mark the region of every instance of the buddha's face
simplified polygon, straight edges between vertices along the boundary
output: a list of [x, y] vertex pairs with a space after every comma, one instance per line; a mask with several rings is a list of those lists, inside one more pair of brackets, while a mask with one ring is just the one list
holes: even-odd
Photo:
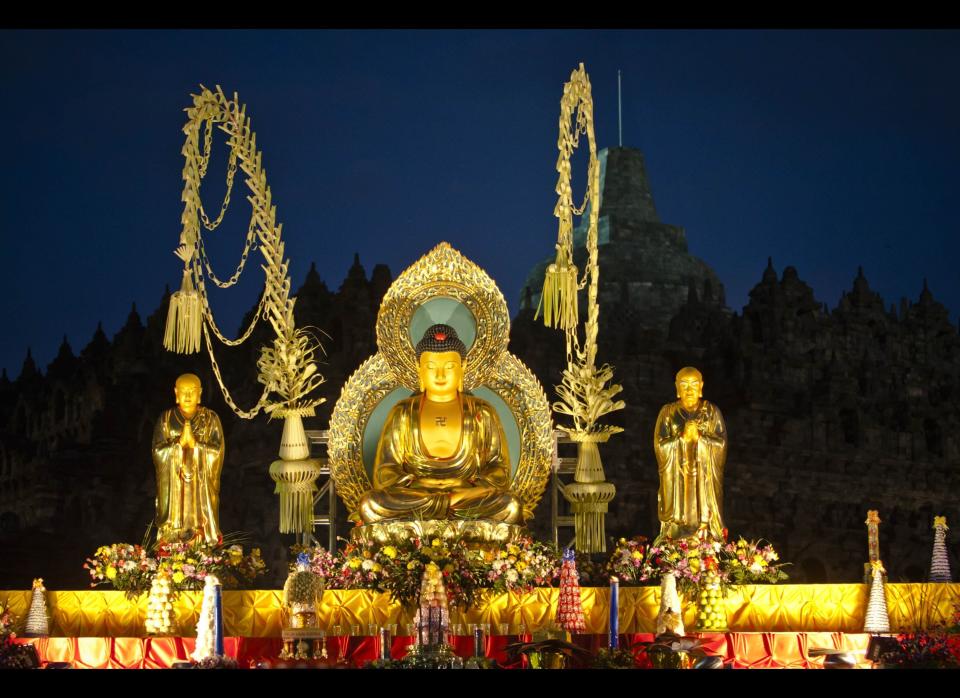
[[195, 414], [201, 398], [201, 387], [199, 379], [192, 374], [184, 374], [177, 379], [175, 387], [175, 394], [177, 404], [184, 416], [190, 418]]
[[695, 410], [699, 406], [699, 402], [702, 397], [703, 381], [702, 376], [699, 371], [693, 368], [684, 368], [676, 375], [676, 385], [677, 395], [684, 409], [691, 411]]
[[427, 399], [438, 402], [445, 402], [455, 399], [461, 389], [463, 374], [463, 363], [459, 353], [455, 351], [439, 352], [427, 352], [421, 354], [419, 362], [419, 377], [422, 388], [426, 395]]

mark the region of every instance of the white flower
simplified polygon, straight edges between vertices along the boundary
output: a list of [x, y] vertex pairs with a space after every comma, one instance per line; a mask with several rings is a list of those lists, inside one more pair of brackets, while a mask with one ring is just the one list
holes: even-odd
[[507, 571], [505, 576], [507, 581], [510, 583], [515, 583], [518, 579], [518, 574], [515, 570], [511, 569]]
[[368, 570], [372, 569], [375, 563], [372, 559], [364, 559], [362, 563], [362, 567], [364, 570]]

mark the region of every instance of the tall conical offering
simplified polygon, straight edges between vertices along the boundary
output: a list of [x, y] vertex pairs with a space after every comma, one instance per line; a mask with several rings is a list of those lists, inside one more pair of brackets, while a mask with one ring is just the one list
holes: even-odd
[[948, 528], [945, 516], [936, 516], [934, 519], [934, 529], [935, 533], [932, 557], [929, 578], [930, 582], [951, 582], [951, 573], [946, 545], [946, 535]]
[[431, 562], [426, 567], [422, 576], [419, 606], [415, 622], [417, 629], [417, 644], [422, 648], [437, 648], [444, 644], [445, 634], [449, 627], [449, 620], [448, 599], [442, 575], [438, 566]]

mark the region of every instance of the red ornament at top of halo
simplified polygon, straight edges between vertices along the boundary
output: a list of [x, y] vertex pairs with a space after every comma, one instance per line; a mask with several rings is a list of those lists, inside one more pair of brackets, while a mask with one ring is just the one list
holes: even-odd
[[443, 332], [439, 331], [434, 333], [434, 339], [440, 342], [444, 342], [447, 337], [447, 334]]

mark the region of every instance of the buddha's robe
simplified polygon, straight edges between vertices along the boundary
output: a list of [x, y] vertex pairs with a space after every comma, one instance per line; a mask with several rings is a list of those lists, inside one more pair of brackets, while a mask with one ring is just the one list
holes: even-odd
[[157, 479], [156, 520], [159, 541], [191, 540], [198, 537], [209, 543], [216, 543], [220, 539], [219, 518], [219, 501], [220, 477], [224, 454], [224, 442], [221, 424], [216, 412], [199, 405], [190, 423], [196, 445], [192, 448], [182, 447], [179, 442], [184, 428], [185, 419], [178, 407], [165, 411], [157, 422], [154, 432], [152, 449]]
[[[723, 476], [727, 447], [727, 437], [723, 419], [718, 407], [702, 399], [699, 408], [691, 415], [677, 402], [666, 405], [660, 411], [655, 427], [654, 447], [659, 468], [658, 516], [661, 522], [660, 538], [676, 539], [694, 535], [703, 524], [715, 539], [722, 539]], [[698, 424], [699, 440], [687, 443], [683, 441], [684, 425], [691, 420]]]
[[385, 421], [378, 446], [373, 473], [373, 489], [361, 497], [358, 513], [365, 524], [387, 520], [482, 519], [511, 523], [522, 523], [522, 504], [509, 490], [509, 454], [502, 427], [493, 407], [481, 399], [468, 395], [459, 395], [462, 412], [460, 439], [456, 450], [450, 458], [435, 458], [429, 455], [421, 436], [420, 415], [424, 395], [415, 395], [396, 404]]

